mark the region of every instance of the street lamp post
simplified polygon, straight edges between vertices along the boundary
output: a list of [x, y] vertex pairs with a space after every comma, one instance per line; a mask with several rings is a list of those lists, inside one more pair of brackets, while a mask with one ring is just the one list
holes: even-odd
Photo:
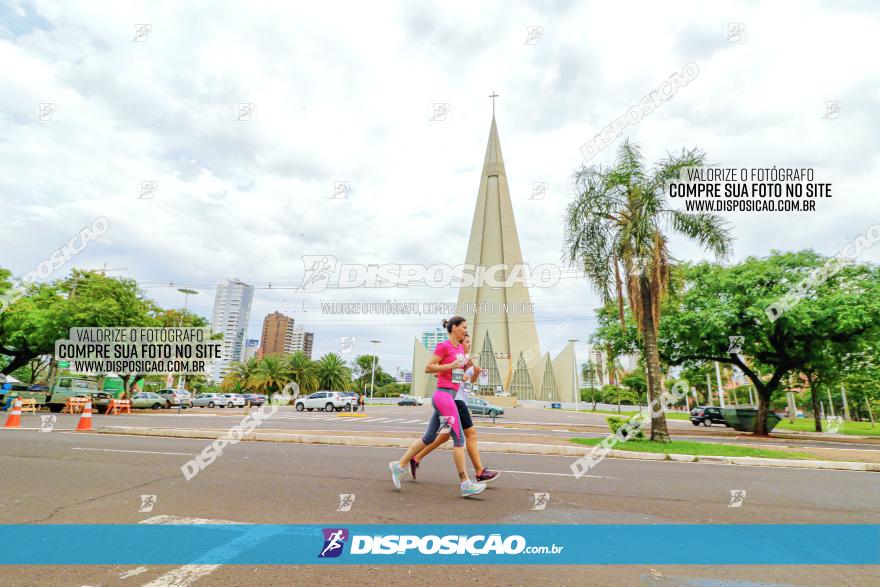
[[372, 400], [374, 396], [375, 367], [376, 359], [377, 359], [376, 348], [381, 341], [377, 340], [371, 340], [370, 342], [374, 344], [374, 352], [371, 371], [371, 382], [370, 399]]
[[578, 381], [578, 372], [575, 351], [574, 343], [578, 343], [578, 339], [569, 339], [568, 342], [572, 343], [573, 365], [573, 382], [575, 398], [575, 409], [576, 413], [579, 412], [579, 403], [580, 395]]
[[[195, 295], [200, 292], [190, 289], [184, 288], [178, 288], [177, 292], [183, 293], [185, 296], [184, 309], [183, 307], [184, 312], [187, 308], [189, 295]], [[181, 374], [178, 380], [178, 389], [182, 389], [185, 384], [185, 375]], [[179, 322], [179, 327], [182, 327], [183, 317], [183, 313], [182, 311]], [[178, 408], [180, 407], [178, 404]]]

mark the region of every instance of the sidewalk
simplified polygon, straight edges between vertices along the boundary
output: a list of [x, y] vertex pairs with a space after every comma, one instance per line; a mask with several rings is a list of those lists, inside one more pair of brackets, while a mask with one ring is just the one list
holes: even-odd
[[[607, 457], [640, 460], [685, 462], [706, 462], [737, 465], [880, 472], [880, 456], [874, 451], [844, 451], [850, 459], [865, 454], [866, 460], [853, 461], [833, 460], [796, 460], [743, 457], [677, 455], [612, 450]], [[312, 430], [302, 431], [260, 429], [243, 436], [241, 440], [355, 446], [407, 448], [420, 435], [395, 432], [348, 432]], [[554, 436], [529, 436], [530, 443], [521, 443], [521, 436], [513, 434], [509, 436], [493, 436], [493, 441], [479, 441], [480, 452], [499, 452], [504, 453], [581, 457], [590, 453], [591, 447], [580, 446]], [[226, 430], [130, 427], [126, 426], [107, 426], [96, 429], [99, 434], [114, 434], [205, 439], [213, 440], [227, 434]], [[813, 454], [808, 448], [786, 449], [779, 447], [782, 452], [799, 452]], [[820, 449], [824, 454], [818, 455], [828, 459], [827, 451], [836, 449]]]

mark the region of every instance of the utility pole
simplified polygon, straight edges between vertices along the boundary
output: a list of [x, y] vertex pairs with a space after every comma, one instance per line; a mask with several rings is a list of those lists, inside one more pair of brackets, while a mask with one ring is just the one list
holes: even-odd
[[706, 378], [707, 376], [707, 402], [709, 406], [713, 405], [713, 403], [711, 381], [710, 375], [707, 373]]
[[578, 383], [578, 372], [576, 359], [575, 354], [575, 350], [574, 343], [578, 343], [578, 339], [569, 339], [568, 342], [572, 344], [573, 366], [573, 383], [574, 389], [575, 411], [578, 413], [579, 409], [580, 391]]
[[829, 409], [831, 417], [835, 417], [835, 413], [832, 398], [830, 393], [830, 389], [826, 389], [829, 405]]
[[375, 367], [376, 359], [377, 359], [376, 348], [381, 341], [377, 340], [371, 340], [370, 342], [374, 344], [374, 352], [372, 364], [371, 375], [371, 382], [370, 399], [372, 400], [374, 396]]
[[717, 386], [718, 393], [720, 406], [721, 408], [725, 408], [724, 394], [721, 381], [720, 367], [718, 362], [715, 360], [715, 366]]
[[[179, 327], [182, 327], [183, 319], [184, 312], [186, 311], [188, 303], [188, 296], [198, 294], [199, 292], [191, 289], [183, 288], [178, 288], [178, 292], [185, 294], [185, 301], [183, 310], [181, 313], [179, 323]], [[185, 384], [185, 375], [181, 374], [178, 380], [178, 389], [183, 389]], [[178, 409], [180, 407], [178, 404]]]

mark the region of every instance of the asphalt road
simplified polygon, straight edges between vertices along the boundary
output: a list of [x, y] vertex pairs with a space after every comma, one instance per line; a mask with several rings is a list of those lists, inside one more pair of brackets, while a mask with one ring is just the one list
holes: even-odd
[[[406, 481], [402, 492], [393, 491], [386, 465], [400, 454], [398, 449], [244, 442], [227, 448], [222, 457], [187, 483], [179, 467], [206, 445], [204, 440], [115, 436], [55, 431], [0, 430], [0, 466], [3, 472], [0, 493], [0, 523], [139, 523], [159, 515], [182, 521], [198, 519], [259, 523], [523, 523], [880, 523], [880, 497], [875, 473], [741, 467], [711, 464], [605, 460], [588, 478], [574, 479], [569, 469], [571, 458], [504, 454], [486, 455], [489, 465], [505, 472], [480, 498], [465, 500], [457, 496], [457, 481], [448, 451], [439, 451], [423, 463], [418, 483]], [[0, 585], [245, 585], [330, 585], [367, 584], [410, 585], [414, 581], [516, 585], [538, 582], [551, 585], [861, 585], [876, 583], [877, 567], [638, 566], [344, 567], [223, 566], [199, 571], [169, 567], [94, 566], [72, 567], [0, 566]], [[351, 512], [337, 512], [340, 494], [356, 495]], [[551, 494], [546, 510], [533, 511], [535, 492]], [[730, 507], [730, 490], [746, 490], [741, 507]], [[141, 512], [141, 495], [156, 495], [153, 511]]]

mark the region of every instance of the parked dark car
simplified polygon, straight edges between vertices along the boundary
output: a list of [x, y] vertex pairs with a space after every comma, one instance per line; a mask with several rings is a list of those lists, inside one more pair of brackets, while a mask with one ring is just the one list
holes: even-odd
[[705, 426], [709, 426], [715, 423], [723, 424], [729, 427], [729, 425], [725, 420], [721, 412], [721, 408], [712, 406], [704, 406], [692, 409], [690, 413], [690, 420], [695, 426], [702, 424]]
[[266, 396], [259, 394], [242, 394], [245, 400], [246, 405], [249, 405], [258, 407], [263, 405], [266, 400]]
[[405, 394], [400, 396], [398, 403], [399, 406], [416, 406], [423, 405], [424, 401], [423, 398], [407, 395]]

